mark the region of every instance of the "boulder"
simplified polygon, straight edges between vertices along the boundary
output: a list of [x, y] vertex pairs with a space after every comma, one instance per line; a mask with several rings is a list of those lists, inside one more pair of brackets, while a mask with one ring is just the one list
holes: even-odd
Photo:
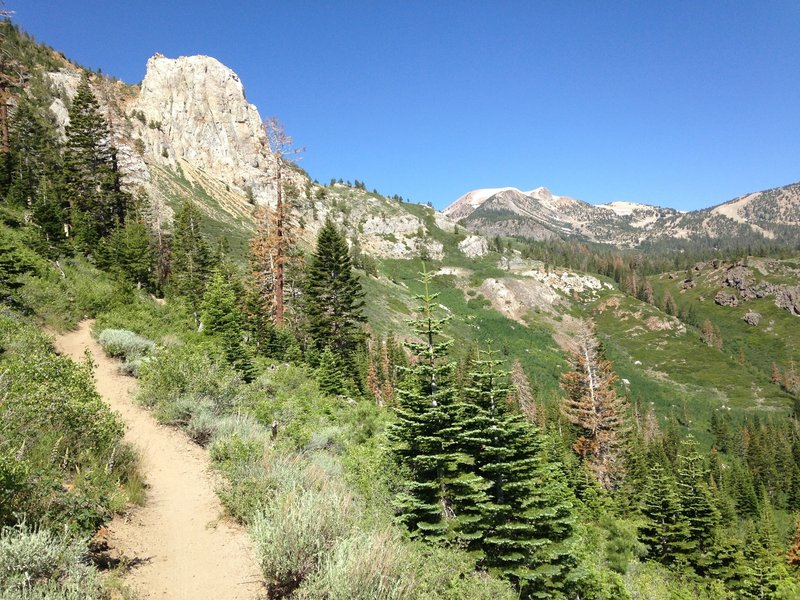
[[737, 264], [727, 269], [723, 282], [726, 286], [742, 291], [751, 287], [753, 282], [752, 271], [748, 268]]
[[750, 310], [741, 319], [750, 325], [755, 326], [759, 324], [761, 318], [761, 314], [757, 312]]
[[779, 286], [775, 293], [775, 304], [780, 308], [787, 310], [794, 315], [800, 316], [800, 286], [788, 287], [790, 286]]
[[725, 306], [734, 307], [738, 306], [739, 301], [735, 294], [730, 293], [723, 290], [717, 293], [714, 299], [715, 303], [721, 306]]
[[471, 258], [475, 258], [485, 256], [488, 252], [488, 245], [485, 238], [473, 235], [466, 238], [458, 244], [458, 248], [462, 253]]

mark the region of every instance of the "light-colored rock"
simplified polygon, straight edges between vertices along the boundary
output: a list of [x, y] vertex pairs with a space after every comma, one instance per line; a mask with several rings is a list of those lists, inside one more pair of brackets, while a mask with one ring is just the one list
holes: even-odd
[[603, 287], [602, 281], [590, 275], [584, 275], [568, 272], [557, 273], [553, 272], [548, 273], [544, 271], [534, 270], [523, 272], [521, 275], [535, 279], [548, 285], [553, 288], [565, 293], [581, 293], [589, 291], [600, 291]]
[[485, 256], [489, 251], [486, 239], [480, 236], [472, 235], [459, 242], [458, 247], [461, 252], [470, 258], [475, 258]]
[[742, 317], [742, 321], [743, 320], [750, 325], [755, 326], [759, 324], [761, 318], [761, 314], [757, 312], [750, 310]]
[[183, 159], [243, 191], [250, 187], [258, 202], [273, 204], [275, 196], [275, 159], [269, 151], [258, 110], [246, 100], [242, 83], [234, 72], [214, 58], [206, 56], [191, 56], [172, 59], [157, 54], [148, 60], [146, 74], [140, 86], [140, 93], [128, 110], [129, 115], [141, 114], [145, 119], [132, 118], [133, 136], [142, 140], [147, 158], [177, 166], [177, 159]]

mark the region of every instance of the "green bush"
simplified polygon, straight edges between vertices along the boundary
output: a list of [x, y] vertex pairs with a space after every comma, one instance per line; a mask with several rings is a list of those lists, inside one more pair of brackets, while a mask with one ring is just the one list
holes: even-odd
[[277, 498], [255, 517], [250, 528], [262, 570], [272, 594], [280, 596], [290, 594], [315, 572], [318, 566], [335, 544], [353, 532], [358, 518], [358, 508], [351, 494], [330, 487], [317, 490], [307, 489], [295, 489]]
[[20, 303], [49, 326], [58, 331], [69, 329], [85, 318], [92, 317], [120, 303], [124, 303], [130, 300], [132, 290], [121, 285], [108, 275], [97, 270], [84, 259], [75, 258], [64, 261], [60, 271], [54, 268], [37, 276], [30, 274], [19, 276], [19, 282], [22, 286], [17, 293]]
[[174, 412], [173, 405], [178, 402], [186, 402], [207, 403], [213, 414], [221, 415], [235, 411], [242, 403], [245, 386], [239, 374], [225, 362], [213, 346], [194, 344], [179, 344], [162, 349], [156, 353], [151, 360], [144, 361], [141, 366], [139, 376], [140, 385], [136, 400], [155, 409], [157, 416], [171, 419]]
[[106, 353], [110, 356], [123, 359], [121, 370], [125, 374], [136, 377], [139, 373], [142, 364], [156, 348], [154, 342], [131, 331], [120, 329], [104, 329], [98, 336], [98, 342]]
[[59, 535], [47, 530], [36, 530], [21, 526], [11, 528], [5, 527], [0, 533], [0, 596], [5, 599], [42, 600], [56, 598], [71, 600], [89, 600], [105, 598], [102, 583], [95, 569], [88, 564], [85, 540]]
[[130, 331], [122, 329], [104, 329], [98, 336], [98, 341], [102, 348], [110, 356], [116, 358], [129, 359], [143, 356], [151, 352], [155, 349], [155, 343], [150, 340]]
[[0, 524], [17, 523], [21, 510], [34, 523], [55, 526], [65, 525], [80, 531], [90, 531], [113, 511], [125, 505], [125, 483], [135, 472], [135, 458], [121, 442], [123, 427], [96, 392], [90, 364], [79, 365], [66, 357], [54, 355], [46, 336], [18, 316], [0, 314], [0, 418], [4, 426], [0, 442], [0, 479], [4, 485], [0, 497]]
[[331, 600], [397, 600], [415, 597], [417, 584], [415, 571], [416, 561], [410, 547], [399, 539], [396, 532], [392, 528], [369, 533], [359, 533], [340, 540], [326, 556], [313, 578], [299, 590], [297, 597], [305, 599], [327, 598]]

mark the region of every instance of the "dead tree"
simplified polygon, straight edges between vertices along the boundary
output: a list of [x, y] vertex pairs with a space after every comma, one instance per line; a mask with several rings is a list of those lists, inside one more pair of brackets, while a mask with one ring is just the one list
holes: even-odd
[[274, 116], [264, 122], [263, 126], [267, 145], [275, 160], [275, 180], [277, 200], [275, 209], [271, 219], [270, 246], [269, 258], [273, 281], [273, 292], [274, 320], [276, 326], [282, 327], [284, 323], [284, 311], [285, 266], [288, 259], [291, 236], [287, 228], [288, 221], [287, 217], [291, 210], [289, 198], [284, 187], [284, 168], [296, 161], [303, 148], [294, 147], [292, 138], [285, 131], [284, 127]]

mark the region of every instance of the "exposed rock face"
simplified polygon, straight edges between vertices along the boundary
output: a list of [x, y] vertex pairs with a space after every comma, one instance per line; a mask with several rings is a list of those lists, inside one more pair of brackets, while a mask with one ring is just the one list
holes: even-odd
[[146, 73], [138, 97], [130, 106], [134, 135], [143, 141], [146, 154], [159, 161], [165, 160], [174, 167], [180, 157], [240, 189], [252, 188], [255, 198], [264, 203], [272, 201], [275, 192], [273, 182], [275, 161], [267, 147], [261, 118], [255, 106], [247, 102], [241, 81], [233, 71], [212, 57], [193, 56], [170, 59], [158, 54], [148, 60]]
[[727, 292], [723, 290], [717, 293], [714, 299], [715, 303], [721, 306], [736, 307], [739, 303], [738, 298], [734, 294]]
[[480, 236], [469, 236], [458, 244], [458, 248], [462, 253], [471, 258], [482, 257], [488, 253], [488, 245], [486, 239]]
[[750, 310], [741, 319], [750, 325], [755, 326], [759, 324], [761, 318], [761, 314], [757, 312]]

